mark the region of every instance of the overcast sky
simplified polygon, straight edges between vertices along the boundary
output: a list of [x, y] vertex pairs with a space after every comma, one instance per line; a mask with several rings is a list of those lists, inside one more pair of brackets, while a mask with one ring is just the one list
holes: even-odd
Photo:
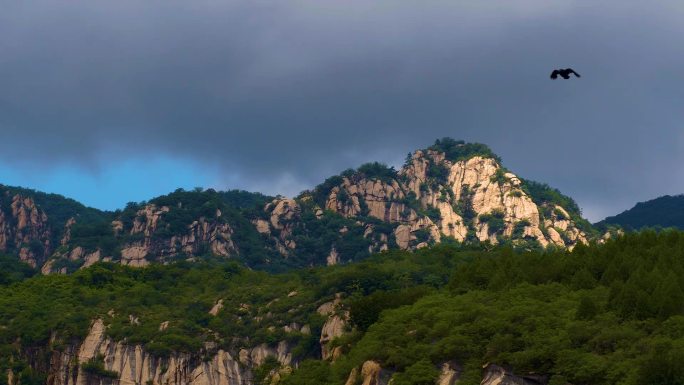
[[[97, 208], [112, 209], [184, 187], [239, 188], [291, 196], [337, 172], [375, 159], [399, 167], [407, 153], [445, 136], [489, 144], [511, 170], [525, 178], [546, 182], [576, 199], [589, 219], [598, 220], [658, 195], [684, 193], [684, 3], [680, 1], [569, 1], [534, 0], [404, 1], [395, 0], [227, 1], [8, 1], [0, 0], [0, 182], [65, 194]], [[582, 75], [581, 79], [550, 81], [550, 70], [570, 66]]]

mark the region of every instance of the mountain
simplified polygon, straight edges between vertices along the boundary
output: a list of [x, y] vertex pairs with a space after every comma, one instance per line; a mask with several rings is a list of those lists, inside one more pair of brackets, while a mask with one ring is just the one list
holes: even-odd
[[666, 195], [655, 199], [644, 202], [639, 202], [632, 208], [614, 216], [608, 217], [596, 224], [597, 227], [602, 228], [613, 226], [619, 226], [628, 230], [635, 230], [647, 227], [661, 228], [676, 227], [674, 228], [684, 229], [684, 195], [678, 195], [674, 196]]
[[360, 260], [375, 252], [390, 249], [414, 250], [445, 241], [463, 244], [507, 244], [524, 249], [555, 247], [571, 249], [595, 236], [595, 230], [581, 215], [579, 208], [572, 199], [545, 185], [520, 178], [502, 166], [501, 160], [485, 145], [443, 138], [427, 148], [413, 152], [399, 171], [379, 163], [369, 163], [329, 178], [313, 189], [294, 198], [274, 197], [241, 191], [180, 190], [145, 202], [128, 204], [124, 209], [108, 212], [88, 208], [72, 200], [29, 190], [0, 186], [0, 251], [12, 254], [44, 272], [72, 272], [100, 261], [109, 261], [132, 266], [145, 266], [152, 262], [165, 263], [208, 256], [238, 259], [253, 268], [280, 271], [303, 266], [328, 265]]

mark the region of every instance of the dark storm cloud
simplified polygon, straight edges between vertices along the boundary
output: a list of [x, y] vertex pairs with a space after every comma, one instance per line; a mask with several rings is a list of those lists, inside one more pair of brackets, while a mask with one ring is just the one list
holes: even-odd
[[[27, 168], [69, 162], [96, 171], [126, 157], [141, 158], [161, 154], [188, 158], [223, 170], [221, 187], [239, 187], [291, 194], [345, 168], [375, 159], [399, 165], [408, 151], [428, 145], [437, 137], [450, 136], [489, 144], [521, 176], [544, 181], [575, 197], [593, 219], [627, 208], [636, 201], [667, 193], [684, 192], [684, 174], [675, 169], [684, 161], [682, 124], [684, 95], [683, 6], [678, 1], [651, 3], [623, 1], [583, 2], [515, 1], [409, 2], [348, 0], [271, 2], [139, 1], [2, 2], [0, 18], [0, 128], [2, 135], [0, 161]], [[547, 78], [552, 68], [573, 66], [584, 77], [571, 81], [552, 81]]]

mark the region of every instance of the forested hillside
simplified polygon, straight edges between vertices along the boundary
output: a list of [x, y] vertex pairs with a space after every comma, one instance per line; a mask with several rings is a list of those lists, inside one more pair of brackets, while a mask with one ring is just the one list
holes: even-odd
[[301, 269], [281, 274], [253, 271], [221, 258], [136, 268], [101, 262], [73, 274], [30, 277], [32, 272], [19, 269], [0, 289], [0, 369], [12, 375], [0, 377], [0, 384], [70, 384], [87, 379], [88, 384], [107, 384], [110, 378], [154, 384], [167, 382], [171, 375], [193, 384], [223, 379], [225, 384], [350, 384], [356, 381], [383, 384], [393, 377], [393, 384], [433, 384], [438, 377], [461, 384], [493, 384], [497, 378], [517, 379], [527, 384], [676, 384], [684, 382], [684, 234], [676, 231], [632, 233], [600, 245], [579, 245], [572, 251], [515, 251], [507, 246], [488, 252], [444, 244], [411, 252], [389, 251], [349, 265]]
[[646, 227], [661, 228], [675, 227], [680, 229], [684, 229], [684, 195], [676, 195], [674, 196], [666, 195], [655, 199], [644, 202], [637, 203], [634, 207], [617, 215], [608, 217], [602, 221], [599, 222], [595, 225], [603, 229], [610, 226], [619, 226], [628, 230], [638, 230]]

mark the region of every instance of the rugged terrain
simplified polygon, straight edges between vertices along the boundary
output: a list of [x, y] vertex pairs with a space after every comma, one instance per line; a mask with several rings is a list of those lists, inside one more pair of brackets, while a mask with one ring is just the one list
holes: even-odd
[[210, 256], [239, 259], [251, 267], [277, 271], [293, 267], [344, 263], [362, 259], [374, 252], [395, 248], [413, 250], [445, 241], [463, 244], [509, 244], [522, 249], [556, 247], [570, 249], [595, 237], [595, 231], [583, 217], [574, 201], [548, 186], [522, 179], [503, 167], [500, 159], [485, 146], [445, 138], [426, 149], [413, 152], [399, 171], [378, 163], [371, 163], [330, 178], [317, 187], [294, 198], [272, 197], [239, 191], [218, 192], [213, 190], [178, 191], [145, 202], [131, 203], [121, 210], [105, 212], [87, 208], [72, 200], [24, 189], [0, 186], [0, 251], [14, 255], [45, 273], [72, 272], [100, 261], [109, 261], [132, 266], [144, 266], [152, 262], [167, 262]]

